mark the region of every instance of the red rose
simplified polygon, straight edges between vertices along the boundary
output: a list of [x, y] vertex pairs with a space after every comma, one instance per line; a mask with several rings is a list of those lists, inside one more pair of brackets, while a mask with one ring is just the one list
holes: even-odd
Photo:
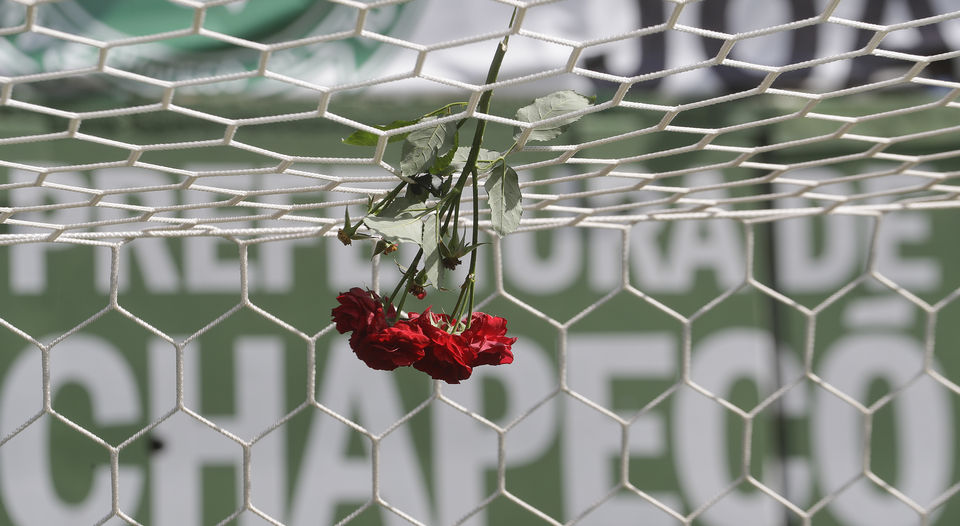
[[471, 364], [472, 366], [487, 365], [498, 365], [512, 363], [514, 358], [511, 348], [518, 338], [505, 337], [507, 329], [505, 319], [480, 312], [474, 312], [472, 317], [471, 326], [466, 330], [462, 334], [477, 357]]
[[[381, 299], [375, 292], [354, 287], [345, 293], [341, 293], [336, 299], [341, 305], [331, 310], [333, 319], [336, 323], [336, 328], [341, 334], [360, 329], [367, 331], [378, 331], [388, 327]], [[396, 317], [395, 310], [391, 304], [386, 316]]]
[[429, 346], [431, 342], [429, 338], [423, 334], [419, 326], [407, 321], [401, 321], [396, 324], [378, 331], [356, 330], [350, 339], [350, 346], [361, 360], [372, 369], [383, 370], [393, 370], [398, 367], [411, 365], [421, 359], [425, 353], [425, 348]]
[[426, 373], [433, 378], [455, 384], [470, 377], [472, 373], [472, 364], [476, 359], [476, 354], [462, 335], [452, 334], [447, 331], [452, 320], [447, 315], [431, 313], [429, 308], [419, 315], [411, 314], [411, 322], [417, 324], [432, 343], [426, 348], [423, 358], [413, 364], [414, 368]]

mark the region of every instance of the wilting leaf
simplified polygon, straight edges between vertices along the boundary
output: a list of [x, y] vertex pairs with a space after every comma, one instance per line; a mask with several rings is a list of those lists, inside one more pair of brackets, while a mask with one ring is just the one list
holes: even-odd
[[519, 226], [522, 213], [521, 198], [518, 176], [515, 170], [501, 161], [494, 166], [484, 185], [488, 196], [488, 202], [491, 212], [491, 219], [494, 230], [501, 236], [511, 233]]
[[423, 228], [420, 216], [407, 213], [403, 213], [394, 218], [376, 217], [366, 217], [363, 221], [368, 227], [381, 235], [386, 239], [395, 243], [406, 242], [416, 243], [418, 245], [422, 243], [422, 232]]
[[425, 203], [427, 195], [425, 192], [423, 195], [412, 194], [408, 189], [404, 195], [396, 197], [390, 204], [380, 211], [377, 217], [380, 219], [395, 218], [402, 215], [417, 215], [423, 211], [426, 207]]
[[[471, 147], [459, 147], [456, 150], [450, 163], [443, 172], [445, 175], [462, 172], [470, 152]], [[492, 163], [501, 157], [501, 154], [497, 152], [480, 148], [477, 164], [478, 166], [478, 173], [485, 173]]]
[[437, 157], [435, 161], [428, 171], [432, 174], [442, 174], [450, 164], [455, 156], [457, 151], [459, 148], [459, 131], [458, 129], [453, 132], [452, 144], [448, 151]]
[[[379, 135], [369, 132], [358, 130], [342, 140], [343, 143], [352, 145], [363, 146], [376, 146]], [[415, 124], [422, 119], [414, 120], [396, 120], [386, 125], [374, 125], [375, 128], [385, 131], [403, 127]], [[410, 133], [392, 135], [388, 140], [390, 142], [396, 142], [405, 139]]]
[[402, 146], [400, 167], [402, 176], [411, 177], [427, 171], [433, 164], [439, 153], [445, 153], [452, 143], [453, 136], [448, 131], [446, 122], [429, 126], [411, 132], [407, 137]]
[[[535, 99], [533, 103], [517, 110], [516, 119], [523, 122], [534, 123], [557, 117], [589, 107], [593, 104], [593, 100], [570, 90], [560, 91]], [[580, 118], [580, 116], [573, 116], [534, 127], [527, 140], [544, 141], [552, 139], [560, 135], [571, 124]], [[519, 139], [523, 131], [521, 128], [515, 128], [514, 139]]]

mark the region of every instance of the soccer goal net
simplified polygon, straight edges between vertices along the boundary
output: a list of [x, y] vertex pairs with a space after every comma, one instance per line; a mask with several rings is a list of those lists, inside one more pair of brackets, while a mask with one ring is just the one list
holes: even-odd
[[960, 251], [956, 239], [960, 216], [960, 10], [950, 0], [380, 0], [60, 0], [0, 0], [0, 524], [273, 525], [534, 524], [708, 526], [945, 526], [960, 523], [960, 399]]

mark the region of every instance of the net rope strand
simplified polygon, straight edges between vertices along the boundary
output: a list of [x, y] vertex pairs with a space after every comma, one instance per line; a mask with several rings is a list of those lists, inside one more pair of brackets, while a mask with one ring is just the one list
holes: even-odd
[[[959, 19], [960, 11], [889, 25], [870, 24], [835, 15], [839, 0], [813, 18], [739, 33], [723, 33], [679, 22], [688, 2], [674, 1], [663, 24], [611, 36], [580, 41], [522, 26], [535, 9], [550, 2], [496, 1], [519, 9], [513, 29], [423, 46], [364, 28], [371, 11], [403, 0], [375, 3], [335, 1], [356, 11], [357, 25], [348, 31], [284, 42], [260, 43], [203, 28], [205, 11], [231, 2], [170, 1], [195, 11], [191, 28], [111, 42], [67, 33], [44, 25], [40, 2], [18, 0], [25, 8], [24, 23], [0, 30], [0, 35], [35, 33], [97, 48], [96, 66], [0, 77], [0, 106], [67, 120], [62, 131], [0, 138], [0, 146], [66, 139], [125, 150], [125, 160], [57, 166], [34, 165], [30, 160], [0, 158], [0, 166], [19, 171], [21, 180], [0, 185], [0, 246], [49, 243], [108, 248], [111, 252], [108, 304], [63, 333], [39, 339], [0, 317], [0, 325], [41, 353], [43, 404], [40, 410], [0, 439], [0, 448], [40, 419], [54, 419], [85, 436], [110, 455], [111, 507], [98, 523], [141, 524], [120, 506], [121, 482], [119, 458], [140, 439], [178, 413], [195, 420], [242, 450], [240, 504], [221, 524], [248, 512], [275, 526], [284, 522], [258, 507], [251, 466], [256, 444], [300, 415], [316, 411], [350, 428], [370, 445], [370, 499], [337, 523], [346, 524], [371, 508], [381, 508], [411, 524], [426, 524], [380, 493], [382, 444], [390, 435], [436, 404], [445, 406], [496, 435], [496, 488], [455, 522], [462, 525], [503, 497], [549, 525], [575, 524], [623, 490], [647, 502], [680, 524], [690, 525], [744, 482], [769, 496], [804, 525], [856, 483], [867, 480], [915, 512], [925, 524], [960, 490], [958, 482], [929, 502], [918, 502], [876, 474], [870, 467], [871, 417], [924, 378], [958, 395], [960, 387], [932, 364], [938, 316], [960, 297], [960, 289], [932, 304], [906, 289], [876, 267], [877, 231], [892, 213], [960, 209], [960, 187], [951, 182], [959, 172], [936, 169], [927, 163], [960, 157], [960, 151], [946, 143], [939, 151], [910, 154], [886, 150], [916, 139], [950, 139], [960, 130], [957, 125], [889, 137], [853, 132], [854, 127], [885, 118], [909, 116], [933, 109], [960, 111], [960, 82], [922, 76], [932, 62], [960, 57], [960, 50], [925, 57], [882, 48], [885, 37], [894, 31]], [[485, 86], [422, 72], [429, 54], [462, 45], [498, 40], [507, 33], [569, 48], [566, 65], [495, 83], [499, 89], [570, 74], [616, 84], [613, 97], [584, 112], [584, 121], [610, 111], [658, 112], [660, 121], [648, 127], [574, 143], [547, 146], [523, 145], [520, 152], [550, 157], [516, 167], [521, 172], [564, 165], [576, 172], [522, 182], [525, 213], [519, 233], [570, 228], [608, 231], [618, 235], [621, 275], [606, 293], [570, 317], [561, 320], [509, 290], [503, 276], [503, 240], [492, 238], [493, 288], [480, 306], [499, 299], [519, 307], [557, 332], [556, 387], [507, 422], [494, 421], [455, 400], [438, 382], [428, 397], [379, 433], [325, 405], [317, 393], [316, 347], [332, 326], [310, 335], [270, 312], [250, 296], [248, 248], [292, 240], [336, 236], [342, 208], [385, 193], [397, 182], [386, 139], [403, 130], [384, 132], [329, 109], [330, 100], [356, 89], [414, 77], [461, 90], [469, 104], [463, 115], [507, 126], [522, 124], [508, 117], [476, 114], [476, 103]], [[113, 312], [167, 342], [176, 362], [175, 406], [115, 446], [52, 408], [51, 353], [62, 342]], [[184, 348], [242, 309], [303, 341], [307, 352], [307, 391], [302, 402], [252, 437], [241, 436], [187, 405], [184, 393]], [[622, 432], [617, 481], [599, 500], [561, 521], [512, 491], [507, 482], [509, 433], [537, 411], [560, 399], [571, 400], [615, 423]], [[709, 500], [693, 504], [684, 514], [631, 482], [629, 442], [633, 423], [682, 389], [695, 391], [740, 420], [744, 426], [738, 477]], [[627, 294], [679, 324], [683, 348], [678, 378], [629, 418], [597, 402], [568, 383], [569, 330], [620, 294]], [[865, 445], [861, 472], [806, 506], [799, 506], [774, 486], [752, 476], [752, 428], [757, 416], [804, 382], [816, 385], [860, 414]], [[865, 404], [820, 376], [813, 368], [816, 329], [826, 310], [870, 279], [927, 316], [927, 360], [912, 378], [872, 404]], [[740, 291], [753, 288], [802, 318], [805, 328], [802, 371], [746, 410], [697, 382], [691, 373], [694, 323]], [[210, 316], [210, 322], [186, 337], [171, 336], [121, 304], [122, 251], [139, 239], [214, 237], [238, 247], [240, 302]], [[686, 316], [631, 281], [631, 234], [648, 222], [734, 220], [746, 232], [746, 271], [741, 281]], [[771, 222], [832, 214], [873, 220], [866, 268], [847, 284], [814, 306], [804, 306], [759, 279], [753, 266], [755, 229]], [[414, 50], [418, 60], [411, 72], [331, 87], [270, 70], [271, 55], [285, 49], [360, 36]], [[187, 36], [204, 36], [258, 52], [260, 65], [255, 71], [178, 81], [154, 78], [107, 64], [121, 48]], [[582, 56], [590, 47], [673, 31], [722, 41], [719, 52], [708, 60], [629, 78], [587, 69]], [[315, 92], [316, 110], [250, 118], [228, 118], [172, 102], [177, 91], [257, 76]], [[39, 81], [66, 80], [94, 73], [162, 88], [161, 103], [77, 113], [18, 99], [18, 87]], [[760, 65], [728, 57], [736, 42], [825, 23], [874, 32], [865, 47], [845, 53], [782, 66]], [[321, 144], [315, 157], [275, 152], [235, 138], [248, 125], [298, 123], [318, 119], [382, 135], [370, 157], [324, 157]], [[627, 100], [627, 92], [644, 82], [717, 65], [765, 74], [758, 88], [681, 105]], [[168, 112], [223, 126], [222, 137], [173, 143], [135, 144], [82, 132], [84, 122], [123, 116], [154, 116]], [[898, 77], [855, 87], [816, 92], [771, 87], [783, 73], [865, 56], [884, 57], [913, 64]], [[672, 123], [685, 112], [763, 94], [799, 99], [803, 106], [792, 113], [711, 129]], [[269, 158], [272, 166], [204, 172], [140, 160], [147, 152], [184, 150], [206, 146], [232, 147]], [[824, 101], [903, 87], [937, 88], [943, 93], [936, 101], [857, 117], [830, 113]], [[58, 173], [121, 168], [150, 169], [169, 175], [173, 183], [108, 189], [58, 182]], [[837, 124], [833, 132], [761, 146], [716, 144], [725, 134], [804, 121]], [[696, 138], [690, 145], [618, 158], [591, 157], [590, 149], [668, 133]], [[864, 151], [806, 161], [771, 163], [761, 157], [772, 152], [835, 142], [864, 145]], [[729, 160], [670, 171], [638, 171], [638, 163], [702, 152], [732, 154]], [[855, 173], [836, 181], [804, 178], [803, 169], [872, 160], [893, 162], [897, 166]], [[918, 178], [906, 186], [848, 195], [832, 192], [830, 184], [898, 176]], [[680, 187], [673, 178], [709, 169], [750, 169], [751, 178]], [[165, 205], [130, 204], [137, 195], [166, 190], [191, 191], [209, 198], [196, 202]], [[129, 217], [58, 223], [44, 214], [78, 209], [129, 212]], [[39, 187], [64, 193], [56, 204], [31, 202], [14, 194]], [[372, 177], [339, 175], [326, 165], [375, 167], [383, 173]], [[590, 184], [611, 179], [618, 184], [557, 193], [553, 188], [570, 183]], [[305, 181], [302, 186], [267, 186], [271, 174]], [[718, 197], [713, 194], [760, 187], [765, 183], [773, 191]], [[630, 203], [593, 204], [629, 192]], [[376, 257], [370, 280], [379, 289], [381, 263]], [[287, 203], [258, 201], [258, 197], [287, 195]], [[232, 184], [205, 181], [227, 176]]]

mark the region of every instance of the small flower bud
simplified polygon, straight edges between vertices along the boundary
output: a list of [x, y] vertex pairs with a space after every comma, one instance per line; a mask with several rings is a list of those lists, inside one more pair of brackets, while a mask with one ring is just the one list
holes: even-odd
[[339, 229], [337, 234], [337, 238], [343, 245], [347, 246], [352, 244], [351, 238], [350, 234], [343, 229]]
[[451, 256], [452, 257], [446, 257], [442, 259], [442, 263], [445, 268], [451, 270], [455, 270], [458, 265], [461, 264], [461, 260]]
[[415, 283], [411, 283], [409, 288], [409, 292], [421, 300], [425, 298], [427, 294], [425, 289], [422, 285]]

